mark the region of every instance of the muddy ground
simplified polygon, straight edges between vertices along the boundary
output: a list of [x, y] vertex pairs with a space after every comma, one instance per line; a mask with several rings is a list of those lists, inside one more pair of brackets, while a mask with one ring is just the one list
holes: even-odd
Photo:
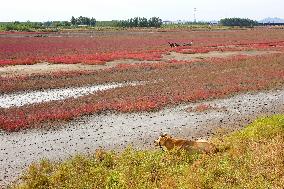
[[[190, 139], [206, 139], [212, 137], [214, 133], [221, 131], [225, 133], [233, 131], [241, 128], [259, 116], [267, 115], [284, 112], [284, 89], [250, 94], [241, 94], [230, 98], [190, 104], [184, 104], [174, 108], [166, 108], [158, 112], [142, 113], [117, 114], [113, 113], [88, 116], [75, 120], [69, 123], [61, 124], [58, 129], [44, 130], [33, 130], [10, 133], [0, 132], [0, 185], [4, 186], [10, 182], [15, 180], [20, 174], [30, 163], [39, 161], [40, 159], [45, 158], [56, 161], [65, 159], [76, 154], [81, 153], [86, 154], [94, 152], [96, 148], [112, 149], [118, 151], [129, 145], [139, 149], [159, 149], [153, 145], [153, 141], [158, 137], [160, 133], [166, 132], [178, 137]], [[203, 112], [188, 111], [201, 104], [209, 105], [213, 108]]]

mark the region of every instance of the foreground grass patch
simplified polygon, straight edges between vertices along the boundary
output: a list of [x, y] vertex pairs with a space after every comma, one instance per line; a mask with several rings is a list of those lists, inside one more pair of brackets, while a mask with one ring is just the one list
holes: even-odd
[[249, 125], [245, 129], [227, 136], [213, 139], [213, 141], [219, 149], [219, 153], [204, 155], [200, 155], [196, 154], [192, 155], [182, 152], [173, 151], [169, 152], [155, 151], [138, 151], [128, 148], [121, 154], [100, 151], [92, 156], [77, 156], [64, 162], [54, 163], [47, 161], [32, 165], [23, 177], [22, 183], [13, 187], [18, 188], [282, 188], [284, 184], [284, 115], [278, 115], [267, 118], [262, 118]]
[[284, 115], [278, 115], [268, 118], [261, 118], [249, 125], [245, 129], [222, 138], [215, 139], [215, 143], [218, 145], [220, 152], [211, 157], [205, 156], [197, 161], [191, 166], [190, 173], [188, 173], [188, 180], [193, 188], [282, 188], [284, 184]]

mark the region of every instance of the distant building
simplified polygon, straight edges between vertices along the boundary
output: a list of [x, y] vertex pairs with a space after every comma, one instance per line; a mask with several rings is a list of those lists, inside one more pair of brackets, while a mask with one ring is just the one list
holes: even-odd
[[177, 21], [163, 21], [163, 24], [167, 25], [170, 24], [185, 24], [189, 22], [189, 21], [182, 20], [184, 21], [180, 20], [175, 20]]
[[163, 24], [167, 25], [172, 24], [172, 21], [163, 21]]

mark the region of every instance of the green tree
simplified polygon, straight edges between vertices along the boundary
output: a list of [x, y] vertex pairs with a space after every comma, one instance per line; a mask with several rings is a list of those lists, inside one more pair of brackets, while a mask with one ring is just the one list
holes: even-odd
[[220, 24], [224, 26], [233, 26], [248, 27], [252, 27], [258, 25], [258, 23], [256, 21], [248, 19], [240, 18], [225, 18], [220, 20]]
[[137, 26], [142, 27], [148, 27], [148, 21], [144, 16], [143, 18], [139, 18], [139, 25]]
[[71, 24], [74, 25], [76, 25], [76, 20], [74, 16], [72, 16], [71, 20]]
[[153, 17], [148, 20], [149, 27], [161, 27], [162, 23], [162, 20], [158, 17]]
[[131, 18], [127, 20], [125, 20], [117, 21], [117, 23], [116, 25], [120, 27], [161, 27], [162, 23], [162, 20], [158, 17], [153, 17], [148, 20], [147, 19], [143, 17], [144, 18], [138, 17], [134, 17], [136, 18]]
[[92, 17], [90, 20], [90, 24], [91, 26], [95, 26], [96, 24], [96, 19]]

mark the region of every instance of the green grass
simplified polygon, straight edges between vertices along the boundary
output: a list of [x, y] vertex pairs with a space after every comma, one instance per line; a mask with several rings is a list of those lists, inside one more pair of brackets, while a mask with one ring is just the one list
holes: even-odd
[[113, 152], [104, 152], [100, 151], [92, 156], [77, 156], [63, 162], [54, 163], [45, 160], [37, 164], [32, 164], [22, 178], [22, 182], [13, 188], [114, 188], [151, 188], [234, 188], [283, 188], [284, 184], [284, 115], [276, 115], [268, 118], [260, 118], [242, 130], [223, 137], [214, 138], [212, 141], [219, 148], [219, 152], [214, 154], [190, 154], [175, 151], [163, 152], [159, 150], [147, 151], [138, 151], [128, 148], [123, 152], [118, 154]]

